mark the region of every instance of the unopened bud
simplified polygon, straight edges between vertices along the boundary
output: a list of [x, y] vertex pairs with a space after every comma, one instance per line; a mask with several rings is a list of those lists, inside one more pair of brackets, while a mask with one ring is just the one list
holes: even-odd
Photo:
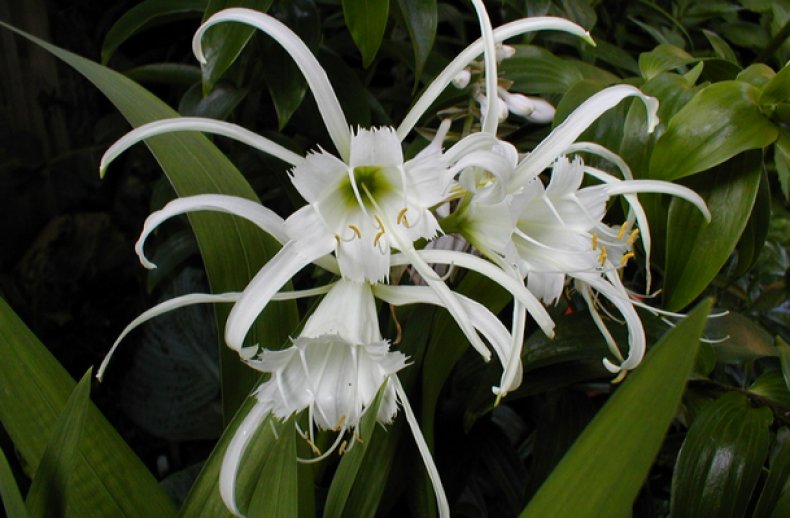
[[459, 89], [462, 89], [467, 87], [470, 81], [471, 77], [471, 73], [469, 69], [465, 68], [454, 77], [452, 81], [453, 86]]
[[547, 124], [552, 122], [554, 118], [556, 110], [549, 102], [541, 98], [532, 98], [534, 109], [531, 114], [527, 115], [526, 118], [532, 122], [542, 124]]
[[516, 50], [514, 47], [507, 45], [498, 45], [496, 49], [496, 58], [498, 62], [500, 62], [511, 57], [516, 54]]

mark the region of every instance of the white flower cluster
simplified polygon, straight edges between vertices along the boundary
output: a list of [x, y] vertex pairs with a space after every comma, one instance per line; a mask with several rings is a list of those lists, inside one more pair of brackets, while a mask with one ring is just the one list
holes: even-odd
[[[144, 266], [153, 267], [142, 252], [146, 237], [165, 219], [198, 209], [225, 212], [248, 219], [283, 244], [279, 252], [265, 264], [241, 293], [186, 295], [154, 307], [127, 326], [99, 370], [100, 377], [117, 344], [130, 330], [154, 316], [184, 305], [202, 302], [234, 302], [226, 324], [225, 341], [249, 366], [271, 375], [255, 392], [257, 402], [229, 446], [221, 472], [220, 490], [229, 510], [240, 515], [235, 499], [235, 476], [251, 434], [269, 414], [280, 420], [307, 409], [311, 427], [301, 435], [313, 447], [317, 461], [333, 451], [347, 433], [354, 435], [363, 415], [383, 389], [376, 420], [384, 425], [392, 421], [401, 403], [434, 485], [441, 517], [450, 513], [438, 474], [396, 373], [407, 365], [407, 358], [384, 341], [379, 329], [376, 298], [392, 305], [423, 303], [445, 307], [475, 349], [488, 361], [492, 349], [504, 370], [495, 392], [500, 398], [522, 382], [521, 348], [529, 315], [548, 337], [555, 326], [543, 304], [556, 302], [569, 281], [584, 296], [613, 353], [602, 361], [611, 372], [623, 374], [639, 364], [645, 349], [645, 336], [631, 297], [620, 280], [619, 269], [635, 255], [634, 246], [640, 236], [645, 258], [649, 257], [649, 231], [636, 192], [663, 192], [686, 198], [708, 215], [703, 201], [688, 189], [664, 182], [634, 180], [620, 158], [595, 144], [575, 142], [581, 133], [605, 111], [632, 95], [645, 102], [650, 132], [656, 125], [657, 102], [631, 86], [614, 86], [596, 94], [575, 111], [532, 151], [521, 155], [513, 145], [497, 138], [497, 122], [509, 112], [543, 124], [552, 121], [555, 110], [546, 101], [508, 92], [497, 84], [497, 62], [509, 47], [496, 47], [504, 40], [533, 30], [560, 30], [590, 40], [585, 30], [566, 20], [548, 17], [519, 20], [493, 30], [481, 0], [473, 0], [483, 36], [458, 55], [424, 92], [398, 128], [351, 129], [323, 69], [303, 42], [282, 23], [265, 14], [242, 8], [227, 9], [212, 16], [198, 30], [193, 41], [196, 56], [202, 63], [201, 37], [210, 26], [226, 22], [246, 23], [270, 35], [289, 52], [305, 75], [337, 154], [318, 149], [303, 157], [241, 127], [221, 121], [192, 118], [169, 119], [141, 126], [120, 139], [106, 152], [101, 168], [136, 142], [166, 132], [195, 130], [232, 137], [291, 164], [290, 180], [306, 203], [284, 220], [261, 204], [230, 196], [210, 194], [177, 199], [149, 216], [136, 247]], [[483, 86], [473, 92], [481, 108], [481, 128], [444, 148], [451, 121], [442, 121], [432, 142], [412, 159], [404, 159], [402, 142], [443, 90], [468, 78], [468, 66], [482, 54], [484, 62]], [[247, 333], [260, 312], [273, 300], [319, 295], [324, 296], [289, 349], [271, 350], [279, 344], [245, 344]], [[510, 330], [484, 305], [453, 291], [430, 265], [448, 265], [473, 270], [493, 280], [513, 294], [514, 314]], [[339, 276], [335, 283], [300, 292], [281, 292], [282, 287], [299, 271], [312, 263]], [[598, 314], [600, 295], [622, 314], [629, 328], [629, 353], [623, 355]], [[460, 234], [477, 252], [415, 247], [417, 241], [432, 240], [446, 231]], [[613, 228], [603, 222], [608, 199], [623, 194], [631, 209], [626, 222]], [[412, 267], [426, 285], [397, 285], [389, 282], [391, 268], [404, 265]], [[610, 161], [622, 172], [622, 179], [585, 165], [576, 154], [583, 151]], [[322, 453], [315, 446], [313, 426], [339, 434], [335, 446]], [[581, 187], [585, 174], [597, 180], [596, 185]]]

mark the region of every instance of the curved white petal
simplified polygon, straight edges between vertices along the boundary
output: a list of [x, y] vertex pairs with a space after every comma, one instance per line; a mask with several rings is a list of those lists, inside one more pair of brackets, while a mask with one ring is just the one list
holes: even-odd
[[[455, 293], [469, 316], [472, 326], [480, 332], [491, 344], [504, 368], [507, 364], [510, 357], [511, 335], [501, 322], [488, 308], [476, 301], [461, 294]], [[446, 303], [428, 286], [395, 286], [379, 284], [373, 287], [376, 297], [390, 304], [398, 306], [419, 303], [423, 303], [446, 307]]]
[[521, 185], [535, 177], [550, 165], [560, 155], [596, 120], [604, 113], [618, 104], [627, 97], [636, 96], [644, 102], [648, 113], [648, 131], [652, 132], [658, 122], [657, 110], [659, 102], [654, 98], [646, 95], [636, 88], [629, 85], [617, 85], [606, 88], [590, 97], [578, 107], [543, 140], [518, 166], [515, 181], [517, 185]]
[[241, 350], [244, 338], [257, 317], [283, 285], [305, 266], [331, 251], [334, 245], [334, 238], [325, 239], [306, 239], [302, 241], [290, 241], [271, 259], [267, 262], [249, 283], [227, 317], [225, 332], [225, 340], [228, 346], [237, 351]]
[[96, 374], [96, 378], [101, 381], [111, 358], [122, 340], [132, 331], [140, 325], [157, 316], [170, 311], [193, 304], [233, 302], [237, 301], [242, 294], [238, 292], [230, 292], [219, 294], [208, 294], [196, 293], [179, 296], [162, 302], [145, 311], [127, 325], [116, 339], [108, 353], [105, 356]]
[[146, 220], [142, 232], [135, 245], [135, 249], [142, 264], [147, 268], [151, 269], [156, 267], [146, 257], [143, 250], [145, 241], [150, 233], [164, 221], [174, 216], [194, 211], [209, 210], [227, 213], [245, 218], [269, 234], [281, 243], [288, 241], [288, 236], [285, 231], [285, 223], [281, 217], [258, 202], [235, 196], [216, 194], [204, 194], [175, 199], [171, 201], [161, 209], [150, 214]]
[[497, 85], [498, 81], [496, 51], [491, 22], [482, 0], [471, 0], [477, 15], [481, 31], [481, 39], [483, 43], [484, 51], [485, 87], [486, 108], [482, 118], [482, 130], [483, 132], [495, 135], [499, 118], [498, 113], [499, 109], [497, 103]]
[[[408, 135], [420, 118], [459, 73], [470, 63], [479, 57], [484, 50], [484, 44], [482, 37], [464, 49], [429, 85], [415, 103], [397, 129], [397, 135], [401, 141]], [[494, 42], [498, 43], [518, 35], [540, 30], [555, 30], [567, 32], [583, 38], [592, 43], [589, 33], [579, 26], [563, 18], [549, 17], [534, 17], [519, 20], [502, 25], [493, 31]]]
[[[528, 291], [521, 281], [510, 276], [495, 265], [481, 258], [468, 253], [445, 250], [432, 250], [424, 249], [416, 252], [427, 263], [453, 265], [475, 271], [487, 277], [507, 290], [518, 300], [525, 305], [536, 322], [548, 337], [554, 337], [554, 323], [544, 307], [533, 294]], [[403, 254], [394, 254], [391, 258], [392, 266], [412, 264], [411, 259]]]
[[657, 193], [666, 194], [681, 198], [693, 204], [703, 215], [709, 223], [711, 219], [711, 214], [704, 200], [694, 191], [686, 187], [669, 182], [657, 180], [631, 180], [606, 185], [605, 189], [608, 194], [612, 195], [646, 193]]
[[282, 160], [292, 165], [298, 165], [304, 160], [301, 156], [270, 140], [238, 125], [213, 119], [193, 117], [182, 117], [160, 120], [139, 126], [126, 134], [114, 143], [103, 155], [100, 164], [100, 176], [104, 175], [110, 163], [128, 148], [145, 139], [166, 133], [189, 131], [196, 131], [229, 137]]
[[219, 483], [219, 489], [222, 500], [230, 511], [236, 516], [242, 516], [236, 504], [235, 494], [236, 478], [241, 460], [251, 439], [269, 414], [269, 410], [265, 404], [257, 401], [251, 409], [235, 432], [224, 454], [220, 470]]
[[420, 454], [433, 486], [437, 503], [439, 518], [450, 518], [449, 504], [436, 466], [432, 458], [430, 450], [425, 440], [418, 423], [415, 415], [409, 403], [408, 398], [397, 376], [392, 376], [391, 380], [394, 385], [398, 398], [403, 408], [405, 416]]
[[250, 9], [240, 8], [229, 8], [216, 13], [200, 26], [193, 37], [193, 52], [200, 63], [205, 65], [206, 61], [201, 44], [202, 36], [208, 28], [219, 23], [233, 21], [243, 23], [256, 28], [272, 37], [289, 53], [302, 72], [314, 97], [330, 136], [343, 160], [348, 161], [350, 150], [350, 129], [333, 88], [324, 70], [310, 50], [292, 30], [271, 16]]

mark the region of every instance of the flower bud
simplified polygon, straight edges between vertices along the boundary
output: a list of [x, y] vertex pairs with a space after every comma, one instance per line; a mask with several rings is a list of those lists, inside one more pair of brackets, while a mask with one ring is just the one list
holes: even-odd
[[467, 87], [470, 81], [471, 77], [471, 73], [469, 69], [465, 68], [454, 77], [452, 81], [453, 86], [459, 89], [462, 89]]

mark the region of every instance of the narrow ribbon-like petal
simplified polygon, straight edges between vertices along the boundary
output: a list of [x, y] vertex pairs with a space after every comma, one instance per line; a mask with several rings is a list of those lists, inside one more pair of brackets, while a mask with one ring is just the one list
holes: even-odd
[[496, 101], [497, 93], [497, 81], [498, 83], [496, 52], [492, 26], [487, 12], [482, 0], [471, 0], [477, 14], [481, 32], [481, 39], [483, 43], [484, 51], [485, 87], [486, 102], [487, 106], [486, 111], [483, 115], [483, 124], [482, 131], [494, 135], [496, 134], [498, 119], [498, 109]]
[[229, 137], [282, 160], [292, 165], [299, 165], [305, 158], [264, 137], [235, 124], [212, 119], [192, 117], [179, 118], [165, 119], [142, 125], [132, 130], [115, 142], [103, 155], [100, 164], [100, 175], [104, 176], [106, 170], [111, 162], [127, 149], [137, 143], [148, 138], [167, 133], [189, 131], [196, 131]]
[[[230, 511], [236, 516], [242, 516], [236, 504], [235, 494], [237, 473], [242, 459], [251, 439], [269, 414], [269, 409], [262, 403], [257, 401], [246, 416], [234, 434], [224, 454], [220, 470], [219, 489], [222, 500]], [[289, 429], [286, 433], [292, 433]]]
[[668, 182], [657, 180], [632, 180], [615, 183], [607, 184], [605, 188], [607, 194], [612, 195], [646, 193], [657, 193], [666, 194], [681, 198], [693, 204], [703, 215], [709, 223], [711, 219], [711, 214], [704, 200], [694, 191], [686, 187]]
[[240, 8], [229, 8], [214, 14], [199, 27], [193, 38], [193, 52], [200, 63], [205, 65], [206, 59], [202, 51], [201, 40], [206, 30], [215, 24], [232, 21], [243, 23], [255, 27], [275, 39], [291, 56], [303, 74], [314, 97], [330, 136], [343, 160], [347, 162], [350, 152], [350, 129], [334, 90], [324, 70], [310, 50], [298, 36], [286, 26], [271, 16], [250, 9]]
[[[482, 38], [469, 45], [432, 81], [415, 103], [397, 129], [397, 135], [401, 141], [409, 134], [422, 116], [461, 71], [474, 60], [478, 58], [484, 51], [484, 43]], [[566, 32], [580, 37], [592, 43], [589, 33], [581, 27], [563, 18], [549, 17], [534, 17], [519, 20], [503, 25], [493, 31], [494, 42], [498, 43], [521, 34], [541, 30], [554, 30]]]
[[245, 288], [240, 298], [231, 311], [226, 322], [225, 339], [228, 346], [237, 351], [241, 350], [244, 338], [257, 317], [283, 285], [304, 267], [330, 252], [334, 246], [334, 238], [328, 237], [324, 239], [306, 239], [298, 241], [290, 241], [270, 260], [266, 263]]
[[625, 98], [634, 96], [640, 98], [644, 103], [648, 113], [648, 131], [652, 132], [658, 122], [657, 110], [658, 102], [655, 98], [645, 95], [638, 89], [629, 85], [616, 85], [605, 89], [595, 94], [589, 98], [578, 107], [559, 125], [522, 161], [517, 170], [514, 181], [516, 185], [523, 185], [539, 174], [545, 169], [560, 155], [596, 120], [604, 113], [618, 104]]
[[242, 217], [250, 221], [282, 243], [288, 241], [288, 236], [285, 230], [285, 223], [282, 218], [272, 211], [259, 203], [236, 196], [213, 194], [205, 194], [175, 199], [171, 201], [161, 209], [150, 214], [146, 220], [142, 232], [135, 245], [135, 249], [143, 265], [147, 268], [151, 269], [156, 267], [146, 257], [143, 251], [144, 243], [150, 233], [163, 222], [171, 217], [193, 211], [208, 210], [227, 213]]

